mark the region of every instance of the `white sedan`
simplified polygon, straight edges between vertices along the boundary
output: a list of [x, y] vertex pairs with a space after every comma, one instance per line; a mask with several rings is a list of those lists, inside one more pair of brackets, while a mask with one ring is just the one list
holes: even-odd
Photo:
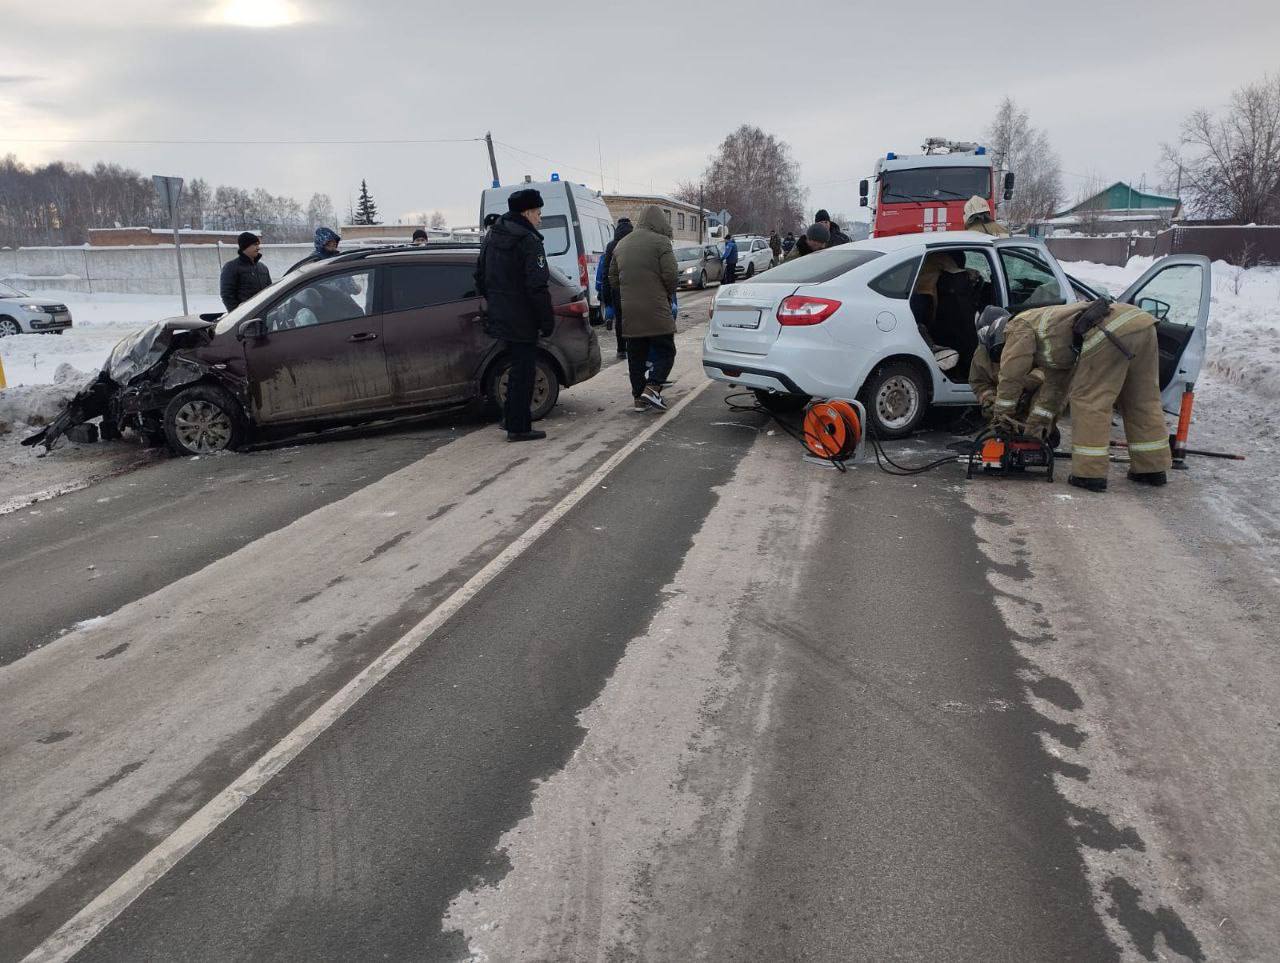
[[71, 313], [65, 304], [45, 298], [34, 297], [0, 281], [0, 337], [29, 333], [60, 333], [72, 327]]
[[[967, 382], [969, 361], [976, 343], [975, 318], [983, 306], [994, 303], [1014, 313], [1038, 306], [1095, 298], [1101, 296], [1067, 274], [1041, 241], [1027, 237], [995, 238], [971, 232], [942, 232], [869, 239], [815, 252], [772, 269], [764, 278], [722, 286], [715, 299], [703, 350], [705, 373], [712, 379], [755, 390], [762, 403], [778, 408], [797, 406], [808, 397], [862, 399], [875, 432], [883, 438], [903, 437], [918, 428], [930, 405], [971, 406], [977, 402]], [[1199, 255], [1174, 255], [1155, 262], [1118, 300], [1138, 305], [1159, 318], [1162, 394], [1166, 410], [1176, 414], [1183, 389], [1195, 381], [1204, 358], [1211, 286], [1210, 261]], [[945, 372], [936, 364], [930, 343], [958, 350], [962, 362]]]
[[762, 237], [742, 236], [735, 238], [738, 250], [738, 256], [736, 274], [738, 278], [749, 279], [762, 272], [769, 270], [772, 263], [772, 252], [768, 246], [768, 240]]

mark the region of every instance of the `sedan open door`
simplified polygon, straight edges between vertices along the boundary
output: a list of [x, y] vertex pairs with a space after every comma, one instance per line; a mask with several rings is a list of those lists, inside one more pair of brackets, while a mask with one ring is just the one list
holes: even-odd
[[1173, 255], [1158, 260], [1118, 298], [1123, 302], [1136, 305], [1156, 317], [1160, 359], [1160, 383], [1163, 407], [1169, 414], [1178, 414], [1184, 393], [1193, 389], [1205, 357], [1212, 284], [1211, 264], [1208, 258], [1201, 255]]

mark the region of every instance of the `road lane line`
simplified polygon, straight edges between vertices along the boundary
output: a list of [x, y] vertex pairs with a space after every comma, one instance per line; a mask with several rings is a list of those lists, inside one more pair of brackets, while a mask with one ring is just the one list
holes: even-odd
[[712, 382], [701, 382], [667, 412], [611, 456], [587, 478], [432, 611], [238, 777], [24, 958], [24, 963], [46, 963], [69, 960], [183, 858], [370, 691], [590, 493], [622, 463], [695, 400]]

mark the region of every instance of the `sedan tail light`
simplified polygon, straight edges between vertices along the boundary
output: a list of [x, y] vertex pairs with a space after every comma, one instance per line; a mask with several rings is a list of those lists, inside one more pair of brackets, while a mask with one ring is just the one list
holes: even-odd
[[834, 300], [809, 296], [793, 295], [784, 299], [778, 309], [777, 319], [782, 326], [806, 326], [821, 323], [841, 307], [841, 302]]

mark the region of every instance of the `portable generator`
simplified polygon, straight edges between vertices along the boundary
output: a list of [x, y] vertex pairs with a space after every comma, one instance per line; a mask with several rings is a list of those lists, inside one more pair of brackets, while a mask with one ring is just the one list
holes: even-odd
[[980, 466], [983, 474], [1005, 476], [1026, 474], [1030, 469], [1044, 470], [1046, 481], [1052, 483], [1054, 471], [1055, 452], [1045, 441], [1038, 438], [996, 432], [980, 435], [974, 442], [968, 456], [967, 478], [974, 477], [975, 469]]

